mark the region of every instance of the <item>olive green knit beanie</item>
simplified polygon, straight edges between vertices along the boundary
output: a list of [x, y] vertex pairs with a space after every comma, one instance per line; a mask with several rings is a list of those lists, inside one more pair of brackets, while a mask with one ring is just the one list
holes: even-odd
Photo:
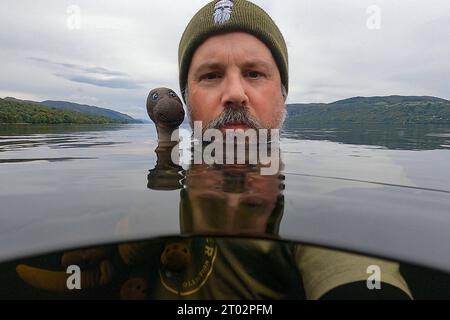
[[266, 12], [258, 6], [246, 0], [217, 0], [209, 3], [197, 12], [187, 26], [180, 41], [178, 53], [179, 57], [179, 78], [180, 88], [183, 99], [185, 98], [185, 91], [190, 63], [196, 49], [209, 37], [216, 34], [239, 31], [251, 34], [258, 38], [269, 47], [277, 64], [280, 74], [282, 83], [288, 92], [288, 54], [285, 41], [279, 29], [274, 22]]

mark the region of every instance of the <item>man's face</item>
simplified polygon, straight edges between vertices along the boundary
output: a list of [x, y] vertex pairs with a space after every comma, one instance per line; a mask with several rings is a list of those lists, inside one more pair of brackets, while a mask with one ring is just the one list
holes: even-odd
[[183, 201], [188, 201], [192, 210], [182, 211], [184, 221], [190, 221], [191, 225], [185, 225], [181, 228], [183, 233], [199, 233], [253, 234], [258, 235], [266, 233], [279, 197], [283, 194], [280, 187], [283, 183], [278, 173], [270, 176], [261, 176], [258, 168], [248, 165], [242, 165], [213, 167], [203, 164], [192, 166], [186, 173], [185, 188], [188, 197]]
[[[250, 127], [257, 127], [271, 129], [281, 127], [285, 110], [284, 99], [282, 94], [280, 74], [276, 63], [268, 47], [257, 38], [249, 34], [240, 32], [233, 32], [208, 38], [203, 44], [198, 47], [193, 56], [188, 74], [188, 99], [191, 124], [195, 121], [202, 121], [204, 128], [216, 120], [213, 126], [219, 129], [246, 129]], [[249, 122], [238, 120], [231, 111], [244, 111], [254, 121]], [[223, 122], [216, 121], [228, 111], [232, 120]]]

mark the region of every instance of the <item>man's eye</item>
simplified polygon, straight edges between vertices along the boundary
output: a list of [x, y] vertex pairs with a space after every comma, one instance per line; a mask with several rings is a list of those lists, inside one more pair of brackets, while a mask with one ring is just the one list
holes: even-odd
[[247, 77], [255, 79], [260, 77], [261, 75], [262, 74], [256, 71], [251, 71], [246, 73]]
[[202, 78], [206, 80], [214, 80], [219, 78], [221, 76], [217, 73], [207, 73], [209, 74], [205, 74]]
[[264, 206], [264, 200], [260, 198], [256, 197], [250, 197], [252, 198], [244, 199], [241, 202], [242, 205], [249, 207], [259, 207]]
[[246, 203], [242, 203], [242, 205], [248, 208], [257, 208], [262, 206], [258, 203], [250, 202], [244, 202]]

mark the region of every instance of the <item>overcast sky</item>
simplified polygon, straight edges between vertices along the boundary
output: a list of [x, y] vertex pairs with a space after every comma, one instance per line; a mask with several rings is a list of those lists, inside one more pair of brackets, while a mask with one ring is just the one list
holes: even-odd
[[[11, 96], [23, 99], [44, 100], [63, 100], [111, 108], [138, 118], [146, 118], [145, 103], [149, 90], [157, 86], [168, 86], [179, 92], [178, 81], [177, 48], [183, 30], [194, 13], [209, 1], [204, 0], [78, 1], [3, 0], [0, 15], [0, 97]], [[266, 10], [278, 24], [287, 41], [290, 58], [290, 89], [288, 103], [301, 102], [330, 102], [354, 96], [393, 95], [429, 95], [450, 99], [450, 0], [284, 0], [280, 1], [256, 0], [254, 2]]]

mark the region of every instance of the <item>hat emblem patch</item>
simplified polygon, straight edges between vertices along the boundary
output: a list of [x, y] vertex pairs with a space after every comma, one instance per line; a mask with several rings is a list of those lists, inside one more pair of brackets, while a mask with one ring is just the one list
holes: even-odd
[[214, 8], [214, 13], [213, 15], [215, 24], [223, 24], [228, 21], [230, 20], [232, 13], [234, 3], [230, 0], [219, 0], [216, 4]]

